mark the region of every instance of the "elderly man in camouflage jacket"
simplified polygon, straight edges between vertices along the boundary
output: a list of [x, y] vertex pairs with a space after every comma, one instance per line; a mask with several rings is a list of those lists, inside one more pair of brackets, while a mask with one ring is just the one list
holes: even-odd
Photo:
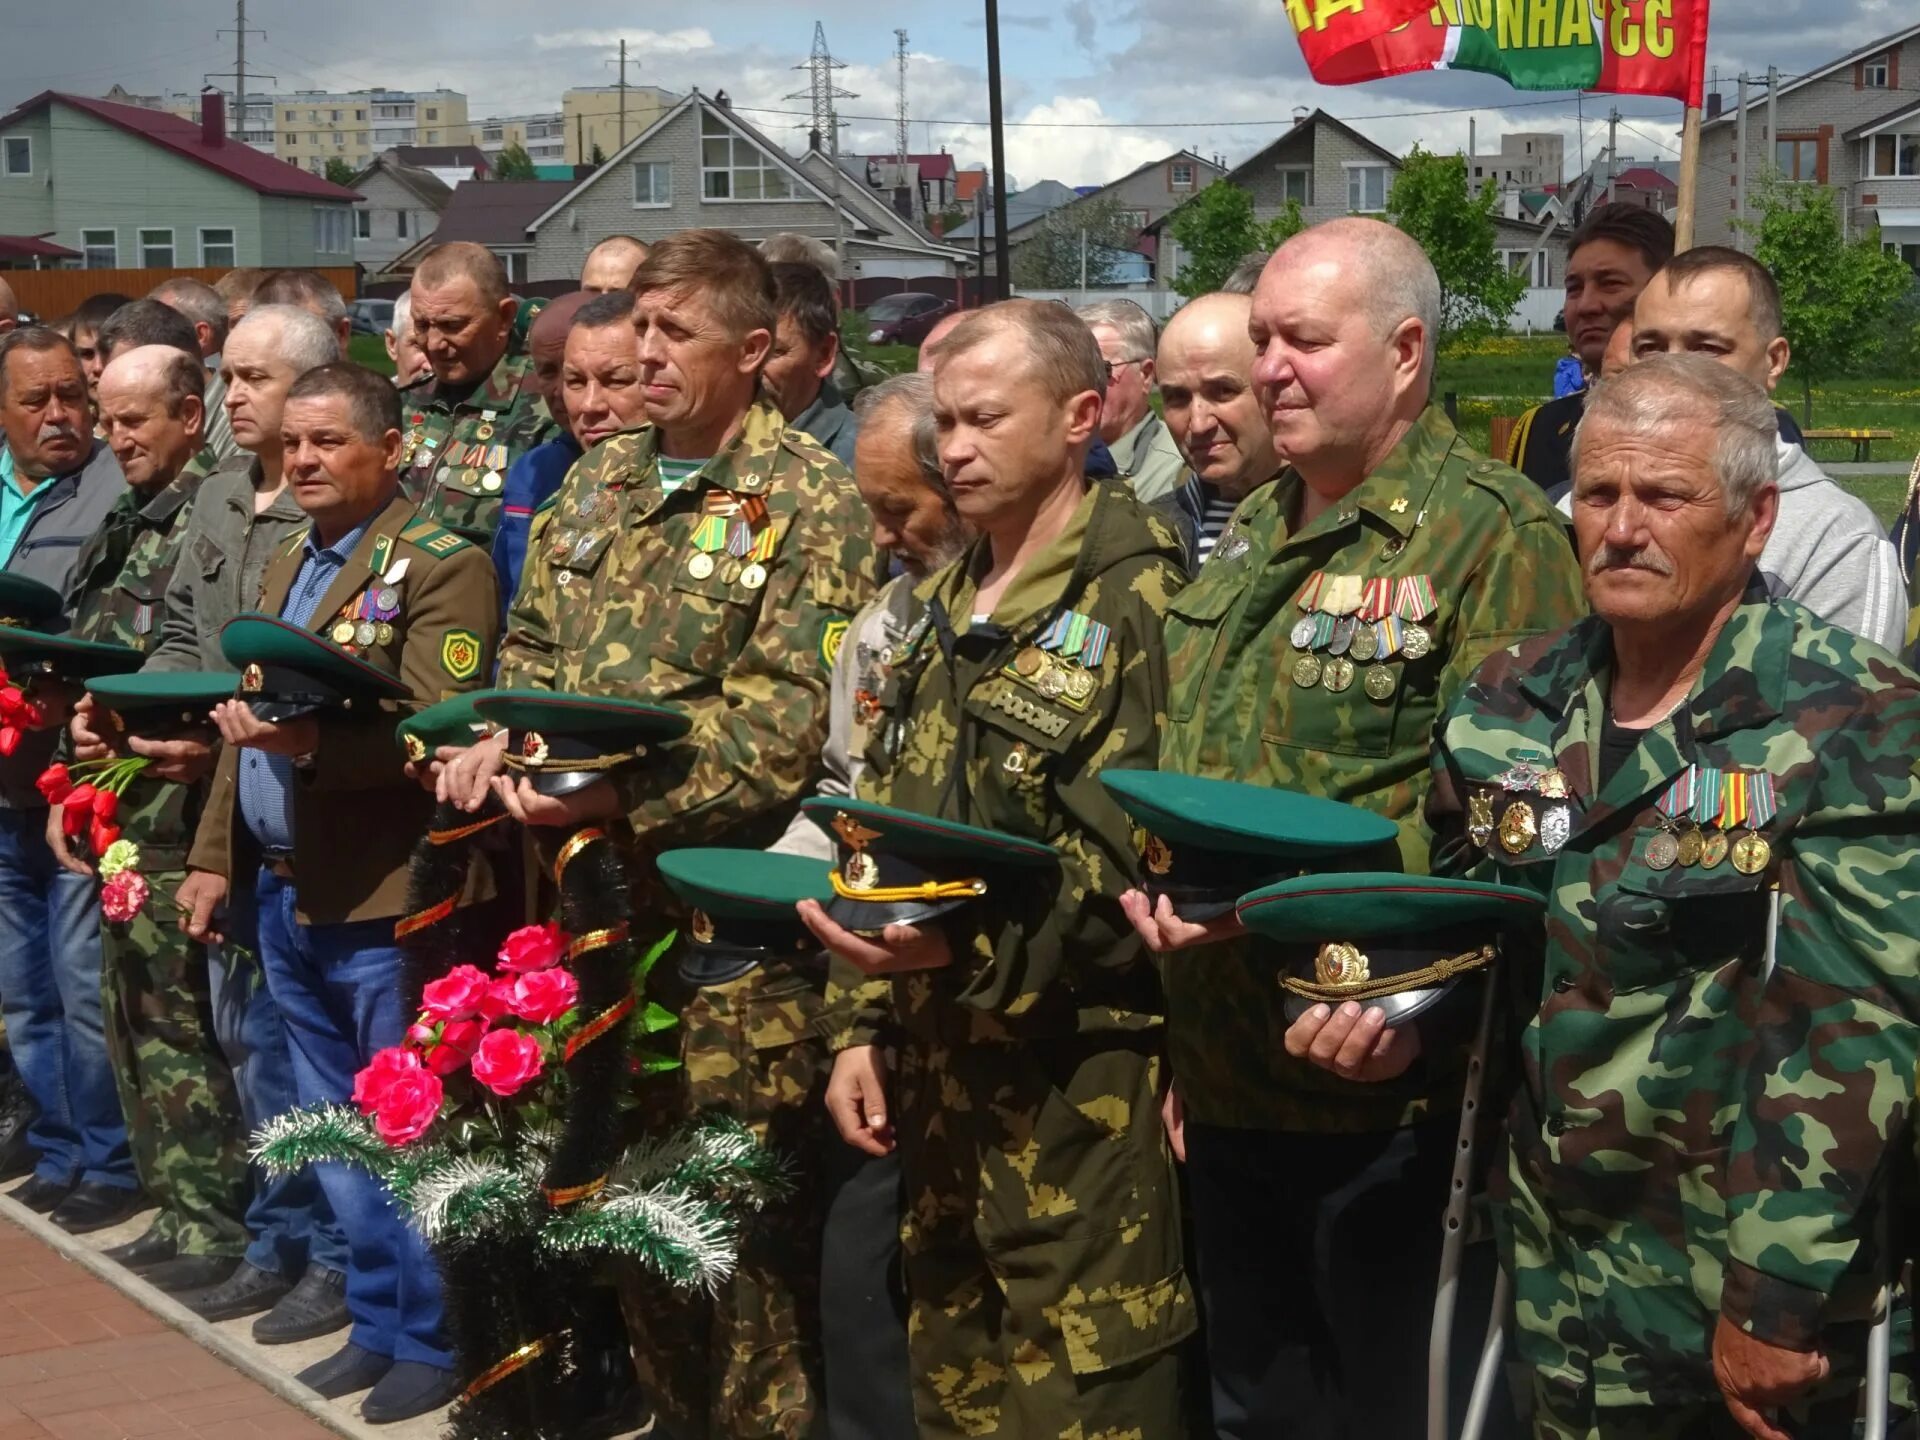
[[[621, 819], [632, 835], [637, 910], [671, 929], [685, 914], [658, 882], [650, 857], [676, 845], [764, 846], [779, 834], [816, 777], [827, 729], [829, 668], [853, 616], [874, 593], [877, 569], [858, 494], [840, 462], [786, 422], [759, 382], [776, 323], [770, 268], [755, 250], [724, 231], [685, 231], [654, 246], [634, 277], [638, 368], [650, 427], [612, 435], [583, 456], [536, 519], [500, 665], [500, 685], [613, 694], [683, 707], [695, 723], [689, 737], [661, 750], [658, 764], [553, 801], [500, 776], [502, 741], [489, 741], [455, 755], [440, 777], [441, 795], [475, 807], [494, 784], [516, 816], [554, 837], [587, 820]], [[660, 992], [680, 1010], [683, 1069], [658, 1107], [663, 1122], [716, 1106], [747, 1124], [798, 1161], [796, 1195], [765, 1212], [744, 1246], [736, 1273], [713, 1298], [666, 1296], [644, 1281], [625, 1292], [643, 1384], [673, 1433], [690, 1438], [818, 1435], [817, 1192], [811, 1171], [825, 1149], [825, 1049], [815, 1030], [825, 976], [777, 962], [725, 977], [683, 973]]]
[[1594, 390], [1574, 446], [1574, 521], [1595, 618], [1490, 659], [1441, 727], [1431, 810], [1447, 867], [1535, 889], [1547, 898], [1544, 954], [1510, 974], [1521, 1033], [1501, 1228], [1520, 1353], [1533, 1370], [1538, 1433], [1555, 1436], [1853, 1435], [1876, 1281], [1890, 1263], [1880, 1224], [1910, 1121], [1920, 1029], [1920, 941], [1902, 915], [1919, 889], [1920, 682], [1886, 653], [1756, 584], [1755, 566], [1776, 518], [1775, 417], [1761, 389], [1703, 356], [1646, 359]]

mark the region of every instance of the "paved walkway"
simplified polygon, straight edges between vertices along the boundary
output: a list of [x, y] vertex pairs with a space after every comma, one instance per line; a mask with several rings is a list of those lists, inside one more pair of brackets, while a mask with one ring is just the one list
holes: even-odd
[[330, 1440], [330, 1432], [88, 1272], [9, 1221], [0, 1218], [0, 1440], [117, 1440], [121, 1437], [203, 1437], [207, 1440]]

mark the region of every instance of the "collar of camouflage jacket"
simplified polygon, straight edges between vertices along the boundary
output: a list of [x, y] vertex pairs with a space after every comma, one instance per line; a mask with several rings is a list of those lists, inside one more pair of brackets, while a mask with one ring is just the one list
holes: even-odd
[[510, 345], [484, 380], [463, 399], [453, 400], [444, 395], [438, 378], [428, 378], [414, 403], [423, 407], [443, 408], [450, 412], [477, 411], [491, 408], [504, 409], [512, 404], [526, 384], [532, 372], [531, 354], [516, 353]]
[[1644, 731], [1637, 747], [1604, 788], [1596, 792], [1600, 739], [1612, 677], [1612, 635], [1606, 623], [1593, 615], [1570, 628], [1544, 659], [1520, 679], [1520, 687], [1552, 722], [1552, 750], [1556, 764], [1569, 779], [1575, 801], [1586, 811], [1589, 826], [1618, 810], [1638, 806], [1645, 796], [1681, 773], [1694, 758], [1696, 742], [1768, 724], [1782, 716], [1794, 630], [1793, 620], [1769, 597], [1757, 574], [1720, 632], [1687, 698], [1665, 721]]
[[140, 518], [154, 528], [164, 528], [194, 495], [205, 478], [207, 473], [190, 461], [178, 476], [137, 507]]
[[[675, 494], [695, 494], [706, 486], [736, 494], [764, 494], [770, 489], [774, 471], [769, 459], [780, 450], [788, 425], [778, 408], [763, 394], [755, 400], [722, 448]], [[642, 519], [661, 501], [656, 460], [659, 435], [657, 427], [625, 432], [637, 437], [627, 481], [643, 496]]]
[[[1288, 545], [1312, 539], [1354, 521], [1362, 509], [1405, 542], [1426, 519], [1428, 500], [1450, 455], [1463, 441], [1441, 407], [1429, 404], [1388, 456], [1355, 488], [1287, 538]], [[1287, 517], [1297, 512], [1295, 502], [1306, 482], [1290, 467], [1283, 470], [1271, 498]]]

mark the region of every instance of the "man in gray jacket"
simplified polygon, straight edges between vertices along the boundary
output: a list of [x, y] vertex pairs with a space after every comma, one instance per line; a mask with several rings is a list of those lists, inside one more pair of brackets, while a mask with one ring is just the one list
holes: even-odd
[[[1824, 474], [1801, 446], [1780, 438], [1778, 445], [1779, 516], [1758, 564], [1772, 594], [1796, 599], [1827, 621], [1897, 653], [1904, 642], [1909, 601], [1896, 552], [1870, 509]], [[1702, 353], [1740, 371], [1772, 394], [1789, 364], [1791, 347], [1782, 333], [1779, 288], [1768, 270], [1749, 256], [1721, 247], [1701, 247], [1678, 254], [1652, 279], [1638, 299], [1633, 318], [1632, 357], [1687, 351]]]
[[[64, 698], [48, 692], [46, 728], [26, 733], [11, 754], [0, 758], [0, 1006], [15, 1067], [38, 1112], [26, 1133], [34, 1177], [12, 1197], [79, 1233], [124, 1219], [137, 1207], [137, 1183], [103, 1029], [101, 950], [93, 882], [61, 868], [46, 842], [47, 803], [33, 783], [51, 761], [67, 712]], [[93, 418], [80, 357], [70, 342], [50, 329], [29, 326], [0, 339], [0, 566], [66, 594], [77, 557], [126, 487], [119, 467], [108, 447], [92, 438]]]

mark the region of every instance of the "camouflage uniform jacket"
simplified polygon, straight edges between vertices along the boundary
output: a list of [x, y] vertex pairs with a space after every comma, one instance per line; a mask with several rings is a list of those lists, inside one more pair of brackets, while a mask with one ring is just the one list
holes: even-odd
[[444, 387], [430, 374], [400, 393], [406, 426], [401, 468], [404, 493], [419, 506], [422, 518], [434, 521], [484, 549], [489, 549], [499, 519], [506, 474], [514, 461], [550, 437], [555, 427], [546, 406], [532, 388], [533, 365], [530, 355], [509, 351], [471, 393], [460, 399], [442, 393]]
[[[1579, 572], [1559, 519], [1539, 490], [1513, 471], [1471, 452], [1438, 407], [1430, 407], [1401, 443], [1360, 486], [1304, 527], [1293, 529], [1305, 486], [1291, 468], [1245, 498], [1199, 576], [1171, 605], [1166, 641], [1173, 677], [1159, 768], [1296, 789], [1375, 810], [1400, 824], [1399, 853], [1367, 857], [1355, 868], [1427, 869], [1427, 837], [1420, 819], [1433, 727], [1484, 658], [1526, 636], [1559, 629], [1586, 611]], [[1397, 1083], [1367, 1086], [1343, 1080], [1287, 1056], [1277, 952], [1269, 943], [1244, 940], [1170, 956], [1164, 963], [1172, 1065], [1189, 1116], [1209, 1124], [1303, 1132], [1374, 1132], [1410, 1122], [1460, 1094], [1460, 1057], [1436, 1052]], [[1303, 653], [1290, 644], [1301, 592], [1315, 572], [1390, 578], [1429, 576], [1437, 612], [1424, 622], [1433, 646], [1424, 658], [1384, 660], [1396, 683], [1384, 702], [1371, 698], [1359, 677], [1342, 693], [1292, 680]]]
[[[1909, 1119], [1920, 1040], [1920, 937], [1895, 915], [1919, 892], [1920, 680], [1872, 645], [1755, 586], [1722, 631], [1687, 701], [1641, 741], [1606, 784], [1596, 774], [1612, 663], [1609, 631], [1594, 618], [1491, 659], [1447, 716], [1435, 755], [1436, 867], [1528, 887], [1546, 897], [1544, 967], [1511, 967], [1520, 1021], [1520, 1083], [1509, 1114], [1510, 1153], [1501, 1223], [1523, 1357], [1550, 1380], [1591, 1387], [1601, 1406], [1716, 1399], [1709, 1349], [1717, 1315], [1772, 1344], [1803, 1350], [1834, 1344], [1834, 1328], [1866, 1317], [1878, 1258], [1861, 1216]], [[1758, 829], [1772, 849], [1764, 872], [1744, 875], [1732, 862], [1653, 869], [1646, 863], [1664, 792], [1689, 764], [1772, 776], [1778, 815]], [[1514, 798], [1498, 781], [1517, 761], [1558, 768], [1570, 786], [1571, 836], [1555, 855], [1536, 840], [1516, 854], [1461, 825], [1461, 811], [1485, 793], [1500, 818]], [[1764, 964], [1771, 901], [1780, 907], [1772, 973]]]
[[[901, 1025], [919, 1037], [951, 1044], [1159, 1027], [1162, 1013], [1158, 981], [1118, 900], [1137, 881], [1139, 862], [1130, 823], [1098, 777], [1104, 768], [1149, 768], [1155, 757], [1168, 679], [1162, 629], [1165, 609], [1184, 581], [1178, 537], [1118, 486], [1091, 484], [1064, 532], [1013, 579], [983, 629], [970, 626], [977, 588], [990, 560], [986, 539], [917, 588], [921, 609], [881, 699], [887, 719], [871, 744], [860, 794], [905, 809], [1046, 842], [1060, 853], [1058, 874], [1038, 881], [1023, 875], [949, 921], [957, 962], [948, 969], [897, 979], [890, 1004]], [[1084, 704], [1050, 696], [1018, 666], [1056, 617], [1070, 610], [1108, 627], [1111, 639]]]
[[[130, 486], [113, 507], [75, 565], [70, 633], [76, 638], [128, 646], [150, 654], [160, 642], [166, 591], [183, 556], [190, 515], [205, 476], [205, 468], [191, 461], [178, 477], [145, 501]], [[141, 848], [142, 869], [150, 872], [182, 870], [205, 789], [141, 776], [128, 789], [119, 821], [126, 836]], [[210, 458], [204, 450], [196, 461]]]
[[[532, 529], [520, 591], [510, 613], [498, 684], [607, 694], [678, 706], [695, 722], [688, 737], [655, 751], [650, 765], [616, 777], [632, 828], [644, 848], [655, 852], [680, 845], [765, 844], [777, 836], [817, 773], [827, 729], [828, 670], [853, 615], [873, 593], [877, 566], [862, 505], [845, 469], [762, 399], [749, 410], [736, 434], [699, 473], [671, 495], [663, 494], [655, 461], [658, 432], [650, 428], [612, 436], [576, 463]], [[765, 562], [696, 550], [694, 539], [708, 504], [725, 507], [729, 499], [765, 505]]]

